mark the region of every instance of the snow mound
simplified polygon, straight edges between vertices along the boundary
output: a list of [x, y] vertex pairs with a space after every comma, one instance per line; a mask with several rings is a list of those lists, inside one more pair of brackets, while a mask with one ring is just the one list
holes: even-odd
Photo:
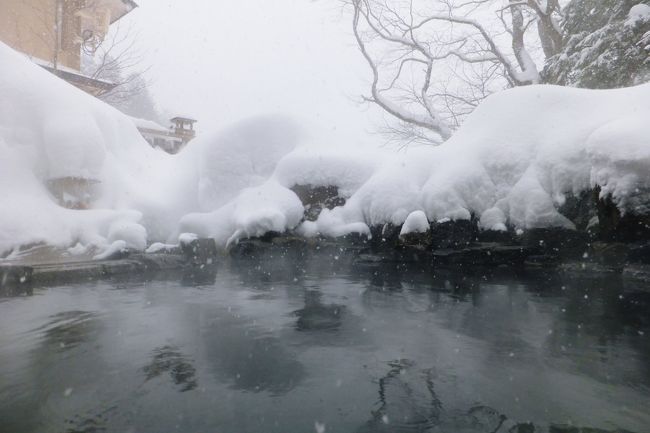
[[[65, 247], [79, 243], [104, 249], [124, 235], [127, 246], [141, 248], [146, 240], [146, 230], [141, 224], [143, 214], [131, 206], [134, 197], [147, 195], [146, 171], [141, 167], [157, 165], [166, 158], [151, 149], [138, 133], [130, 119], [98, 100], [71, 86], [0, 43], [0, 96], [0, 207], [0, 256], [19, 246], [42, 243]], [[49, 184], [60, 179], [86, 179], [98, 185], [99, 205], [93, 209], [81, 211], [67, 209], [58, 205]]]
[[628, 210], [631, 197], [640, 189], [650, 188], [650, 136], [647, 129], [647, 121], [650, 117], [650, 83], [632, 88], [612, 90], [590, 90], [549, 86], [529, 86], [505, 91], [488, 98], [468, 119], [452, 138], [439, 147], [417, 148], [385, 160], [347, 201], [343, 207], [322, 213], [316, 222], [303, 224], [300, 230], [312, 236], [316, 234], [333, 235], [347, 232], [351, 224], [403, 224], [413, 212], [423, 211], [428, 221], [478, 219], [483, 230], [506, 230], [508, 225], [518, 229], [545, 227], [574, 228], [573, 223], [558, 212], [558, 207], [564, 203], [568, 194], [577, 194], [599, 185], [603, 196], [610, 195], [623, 212]]
[[274, 174], [275, 179], [282, 185], [288, 188], [298, 185], [325, 186], [336, 186], [340, 196], [348, 198], [355, 192], [367, 181], [377, 168], [380, 163], [381, 157], [380, 152], [376, 149], [371, 148], [365, 149], [338, 149], [303, 146], [283, 157], [279, 162]]
[[[638, 191], [650, 188], [650, 136], [646, 122], [650, 117], [650, 85], [606, 91], [529, 85], [490, 96], [467, 120], [452, 138], [439, 147], [414, 147], [402, 152], [334, 146], [309, 146], [303, 132], [292, 121], [274, 115], [246, 120], [194, 140], [178, 155], [169, 155], [150, 147], [135, 128], [134, 120], [62, 81], [0, 43], [0, 179], [0, 257], [18, 246], [41, 243], [81, 250], [93, 245], [101, 258], [126, 248], [144, 250], [149, 242], [174, 243], [196, 237], [212, 237], [220, 247], [227, 247], [243, 238], [293, 230], [305, 236], [342, 236], [352, 233], [370, 234], [370, 226], [389, 223], [402, 226], [403, 234], [427, 230], [430, 221], [478, 219], [483, 230], [527, 229], [537, 227], [574, 227], [558, 210], [568, 196], [599, 186], [603, 196], [610, 195], [623, 212], [638, 208]], [[316, 221], [303, 221], [304, 206], [290, 188], [296, 185], [336, 186], [346, 204], [322, 211]], [[53, 179], [86, 179], [97, 188], [90, 210], [71, 210], [59, 206], [50, 186]], [[634, 14], [646, 16], [643, 8], [636, 8]]]
[[272, 175], [279, 160], [295, 148], [300, 137], [300, 129], [289, 120], [280, 116], [268, 116], [248, 119], [211, 134], [196, 139], [192, 144], [192, 151], [199, 153], [199, 199], [201, 209], [207, 211], [219, 208], [235, 197], [243, 189], [261, 185]]
[[193, 233], [203, 238], [213, 238], [218, 245], [226, 247], [243, 238], [259, 236], [269, 232], [284, 232], [297, 226], [302, 219], [304, 210], [301, 202], [293, 192], [271, 180], [259, 186], [245, 189], [238, 194], [236, 198], [216, 210], [206, 213], [192, 213], [183, 217], [180, 222], [180, 230], [189, 233]]
[[430, 228], [429, 221], [428, 221], [424, 212], [420, 210], [418, 210], [409, 214], [404, 223], [401, 230], [400, 235], [401, 236], [413, 233], [426, 233]]
[[640, 22], [650, 21], [650, 5], [641, 3], [633, 6], [630, 10], [628, 14], [628, 18], [625, 25], [635, 25]]

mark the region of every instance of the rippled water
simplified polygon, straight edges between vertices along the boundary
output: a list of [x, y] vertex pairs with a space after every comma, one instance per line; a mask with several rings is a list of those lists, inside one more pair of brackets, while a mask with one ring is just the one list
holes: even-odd
[[258, 432], [577, 432], [570, 426], [642, 433], [650, 432], [650, 291], [614, 280], [563, 280], [548, 274], [515, 275], [507, 271], [489, 276], [480, 271], [409, 271], [389, 265], [358, 267], [326, 255], [320, 257], [241, 260], [192, 274], [147, 280], [143, 277], [113, 282], [92, 282], [41, 289], [0, 297], [0, 433], [97, 432], [206, 432], [235, 433]]

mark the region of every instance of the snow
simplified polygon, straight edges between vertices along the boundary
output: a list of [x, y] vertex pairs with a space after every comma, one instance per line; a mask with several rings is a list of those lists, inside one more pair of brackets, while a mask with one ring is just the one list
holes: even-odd
[[201, 237], [214, 239], [218, 245], [228, 246], [243, 238], [260, 236], [268, 232], [284, 232], [297, 226], [302, 219], [304, 210], [301, 202], [293, 192], [271, 180], [257, 187], [246, 188], [239, 193], [236, 198], [212, 212], [204, 213], [191, 213], [183, 217], [180, 222], [180, 229], [185, 232], [194, 233]]
[[[151, 148], [136, 130], [134, 120], [62, 81], [0, 43], [0, 140], [0, 255], [29, 244], [44, 243], [80, 251], [93, 246], [100, 258], [122, 249], [144, 250], [149, 243], [171, 244], [210, 236], [223, 249], [245, 238], [294, 230], [298, 235], [339, 237], [352, 233], [370, 234], [370, 226], [391, 223], [402, 227], [403, 234], [427, 230], [431, 221], [477, 218], [483, 230], [523, 230], [536, 227], [574, 227], [557, 209], [569, 194], [577, 194], [599, 184], [603, 195], [610, 195], [623, 212], [632, 208], [638, 189], [650, 188], [650, 135], [647, 131], [647, 120], [650, 116], [650, 84], [624, 89], [602, 91], [548, 86], [528, 86], [497, 93], [479, 107], [444, 145], [412, 147], [403, 152], [387, 148], [364, 148], [341, 143], [319, 143], [293, 121], [279, 116], [255, 117], [200, 136], [176, 156]], [[47, 187], [49, 180], [63, 177], [89, 179], [97, 184], [97, 198], [86, 211], [61, 208]], [[316, 221], [303, 221], [303, 205], [291, 188], [296, 185], [337, 186], [345, 205], [323, 210]]]
[[108, 259], [112, 256], [118, 253], [124, 252], [128, 250], [128, 247], [126, 242], [122, 240], [116, 240], [106, 248], [103, 252], [93, 256], [93, 260], [103, 260]]
[[279, 160], [294, 149], [297, 145], [301, 136], [300, 128], [290, 120], [279, 116], [262, 116], [245, 120], [211, 134], [207, 134], [192, 142], [191, 151], [198, 154], [198, 192], [201, 210], [212, 211], [234, 199], [242, 189], [261, 185], [272, 175]]
[[497, 207], [493, 207], [488, 209], [482, 213], [479, 223], [481, 230], [502, 231], [507, 231], [507, 227], [506, 224], [507, 220], [504, 211]]
[[[4, 45], [0, 43], [0, 95], [0, 193], [2, 209], [0, 213], [0, 255], [19, 246], [41, 243], [67, 248], [78, 243], [106, 248], [110, 245], [109, 232], [112, 224], [140, 224], [143, 215], [130, 202], [137, 190], [146, 197], [145, 170], [139, 170], [142, 166], [155, 164], [165, 158], [150, 149], [127, 117], [101, 102], [64, 82]], [[60, 178], [81, 178], [99, 182], [102, 205], [86, 211], [76, 211], [59, 207], [47, 187], [48, 181]]]
[[85, 254], [88, 250], [88, 247], [81, 244], [82, 243], [77, 243], [76, 245], [67, 249], [67, 253], [73, 256], [77, 256]]
[[347, 222], [344, 213], [344, 209], [339, 207], [332, 210], [327, 209], [323, 209], [316, 222], [308, 221], [303, 222], [297, 229], [297, 233], [305, 237], [310, 238], [320, 235], [336, 238], [348, 235], [353, 233], [363, 234], [370, 237], [370, 230], [367, 224], [363, 222]]
[[169, 132], [169, 129], [152, 120], [143, 119], [135, 117], [129, 116], [132, 121], [137, 128], [147, 129], [162, 132]]
[[199, 238], [197, 234], [193, 233], [181, 233], [178, 238], [179, 244], [184, 246], [190, 244]]
[[401, 236], [413, 233], [426, 233], [430, 228], [429, 221], [428, 221], [425, 213], [421, 210], [417, 210], [409, 214], [404, 223], [400, 232], [400, 236]]
[[131, 249], [142, 251], [146, 249], [147, 243], [147, 231], [143, 226], [134, 222], [130, 222], [122, 220], [113, 222], [109, 227], [107, 238], [109, 242], [114, 242], [118, 240], [121, 240], [125, 242], [125, 247]]
[[473, 215], [478, 216], [482, 229], [505, 230], [507, 224], [519, 229], [542, 227], [562, 227], [573, 228], [573, 224], [556, 210], [568, 194], [577, 194], [600, 184], [603, 195], [611, 194], [621, 210], [626, 211], [629, 200], [639, 188], [650, 188], [650, 135], [642, 122], [650, 117], [650, 85], [616, 90], [589, 90], [548, 86], [530, 86], [514, 89], [492, 96], [472, 114], [456, 134], [441, 147], [415, 148], [384, 162], [373, 174], [349, 199], [343, 208], [323, 213], [317, 221], [304, 228], [308, 233], [334, 233], [333, 219], [342, 227], [361, 222], [372, 225], [386, 223], [403, 224], [410, 212], [422, 210], [429, 221], [468, 219]]
[[171, 244], [167, 244], [159, 242], [156, 242], [152, 244], [145, 250], [145, 253], [149, 254], [153, 254], [158, 253], [162, 251], [169, 250], [176, 248], [179, 245]]
[[631, 193], [638, 188], [646, 188], [650, 186], [650, 133], [648, 133], [648, 111], [623, 118], [606, 124], [594, 131], [590, 136], [587, 142], [587, 152], [592, 163], [591, 170], [591, 182], [602, 186], [601, 195], [605, 196], [611, 194], [621, 209], [627, 210]]
[[642, 22], [650, 21], [650, 5], [641, 3], [633, 6], [630, 10], [628, 14], [628, 18], [625, 25], [635, 25]]
[[288, 188], [298, 185], [325, 186], [336, 186], [340, 196], [348, 198], [363, 185], [371, 176], [377, 168], [382, 157], [382, 153], [378, 149], [372, 148], [359, 148], [353, 149], [337, 148], [330, 146], [303, 146], [284, 156], [279, 162], [274, 172], [274, 178], [282, 185]]

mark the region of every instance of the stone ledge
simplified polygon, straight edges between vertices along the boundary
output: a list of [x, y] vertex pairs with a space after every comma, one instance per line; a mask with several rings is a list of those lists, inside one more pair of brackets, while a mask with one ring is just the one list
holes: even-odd
[[66, 282], [101, 279], [120, 275], [183, 269], [188, 265], [186, 258], [179, 255], [157, 254], [136, 254], [126, 259], [89, 261], [66, 263], [37, 264], [28, 266], [18, 265], [0, 265], [0, 289], [24, 286], [35, 284], [48, 284]]

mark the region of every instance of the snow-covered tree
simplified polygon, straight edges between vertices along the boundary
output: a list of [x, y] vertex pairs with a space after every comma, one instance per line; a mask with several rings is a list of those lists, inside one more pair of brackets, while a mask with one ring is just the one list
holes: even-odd
[[555, 84], [591, 88], [613, 88], [630, 86], [650, 81], [650, 0], [572, 0], [564, 11], [563, 30], [565, 34], [565, 47], [549, 60], [543, 73], [544, 81]]
[[348, 0], [353, 9], [353, 31], [358, 45], [372, 72], [371, 94], [363, 99], [377, 105], [398, 120], [398, 126], [389, 128], [401, 140], [409, 141], [438, 142], [446, 140], [465, 115], [469, 113], [489, 94], [507, 87], [526, 85], [540, 82], [540, 70], [545, 58], [551, 57], [560, 51], [564, 43], [559, 23], [561, 10], [559, 0]]

